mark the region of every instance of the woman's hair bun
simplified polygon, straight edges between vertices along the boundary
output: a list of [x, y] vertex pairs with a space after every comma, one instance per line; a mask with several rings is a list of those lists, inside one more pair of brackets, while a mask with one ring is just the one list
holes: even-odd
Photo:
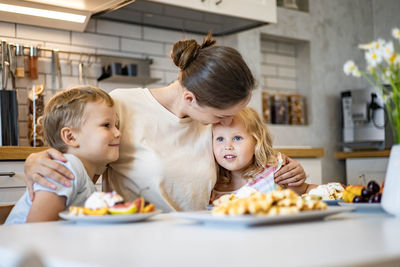
[[185, 70], [196, 57], [199, 53], [201, 49], [209, 47], [215, 44], [217, 42], [211, 39], [212, 35], [213, 34], [209, 33], [200, 46], [195, 39], [180, 41], [174, 44], [171, 54], [171, 57], [175, 65], [181, 69], [181, 70]]

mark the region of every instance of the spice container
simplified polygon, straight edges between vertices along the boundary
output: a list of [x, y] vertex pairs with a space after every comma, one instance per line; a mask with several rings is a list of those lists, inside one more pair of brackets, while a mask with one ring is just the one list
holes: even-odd
[[33, 46], [30, 47], [29, 56], [29, 77], [32, 79], [37, 79], [38, 77], [38, 48]]
[[31, 146], [36, 147], [44, 146], [43, 120], [44, 104], [44, 85], [39, 85], [37, 86], [32, 86], [32, 89], [28, 91], [28, 104], [29, 108], [28, 121], [28, 136], [29, 142]]
[[294, 94], [289, 96], [289, 100], [290, 124], [298, 125], [305, 124], [305, 114], [304, 101], [304, 97], [298, 94]]
[[273, 96], [273, 100], [272, 117], [272, 123], [277, 124], [288, 124], [289, 122], [288, 101], [287, 95], [281, 94], [276, 94]]
[[24, 46], [22, 45], [17, 44], [15, 47], [16, 47], [15, 56], [16, 54], [16, 72], [15, 76], [18, 77], [24, 77], [25, 75], [25, 65], [24, 50]]
[[271, 107], [272, 103], [271, 96], [270, 94], [266, 92], [262, 92], [262, 102], [263, 118], [265, 123], [271, 123]]

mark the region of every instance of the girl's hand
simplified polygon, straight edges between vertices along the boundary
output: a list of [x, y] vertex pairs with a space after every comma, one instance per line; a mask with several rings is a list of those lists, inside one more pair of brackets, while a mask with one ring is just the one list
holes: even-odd
[[305, 172], [303, 168], [298, 161], [294, 160], [290, 158], [285, 155], [281, 154], [284, 162], [280, 170], [274, 174], [274, 182], [280, 185], [295, 186], [299, 186], [303, 184], [306, 180], [306, 176]]
[[52, 148], [45, 151], [30, 154], [26, 160], [24, 165], [25, 181], [28, 188], [30, 199], [33, 200], [34, 196], [33, 189], [33, 185], [35, 182], [41, 185], [50, 189], [56, 189], [56, 185], [52, 183], [48, 180], [44, 178], [44, 176], [49, 177], [55, 181], [66, 186], [71, 186], [70, 180], [74, 179], [73, 175], [66, 167], [59, 163], [54, 160], [66, 162], [66, 160], [61, 152], [60, 152]]

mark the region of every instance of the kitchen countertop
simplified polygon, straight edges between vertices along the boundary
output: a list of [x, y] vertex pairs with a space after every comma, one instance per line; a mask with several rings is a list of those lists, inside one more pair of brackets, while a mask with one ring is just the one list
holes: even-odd
[[[47, 149], [49, 147], [33, 147], [11, 146], [0, 146], [0, 160], [25, 160], [31, 153], [38, 152], [42, 151]], [[290, 157], [297, 158], [309, 158], [324, 157], [324, 148], [300, 147], [280, 147], [276, 149], [286, 155]]]
[[34, 251], [39, 254], [46, 266], [197, 266], [228, 266], [232, 267], [255, 266], [400, 266], [400, 218], [392, 217], [382, 212], [372, 213], [351, 212], [332, 216], [325, 220], [269, 225], [245, 228], [228, 225], [204, 225], [176, 218], [169, 214], [158, 215], [149, 221], [123, 224], [77, 224], [66, 221], [7, 226], [0, 226], [0, 257], [4, 266], [12, 266], [21, 256], [29, 251]]
[[341, 151], [336, 153], [336, 158], [338, 159], [357, 158], [362, 158], [381, 157], [389, 157], [390, 153], [390, 149], [385, 149], [387, 150], [371, 150], [361, 151], [347, 152], [343, 152]]

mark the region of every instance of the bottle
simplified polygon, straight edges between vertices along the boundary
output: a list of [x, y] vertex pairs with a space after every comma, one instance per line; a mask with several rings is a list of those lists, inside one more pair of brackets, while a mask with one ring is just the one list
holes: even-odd
[[296, 94], [294, 94], [289, 96], [289, 105], [290, 117], [289, 115], [290, 120], [290, 124], [296, 125], [300, 125], [305, 124], [305, 116], [304, 99], [302, 95]]
[[29, 77], [32, 79], [37, 79], [38, 77], [38, 48], [33, 46], [30, 46], [29, 59]]
[[289, 122], [288, 104], [288, 100], [287, 95], [281, 94], [275, 94], [273, 98], [272, 120], [272, 123], [277, 124], [288, 124]]
[[263, 114], [263, 118], [265, 123], [271, 123], [271, 101], [271, 95], [267, 92], [262, 92], [262, 97], [263, 101], [262, 104]]
[[16, 47], [16, 53], [15, 51], [16, 59], [16, 72], [15, 76], [18, 77], [24, 77], [25, 75], [25, 65], [24, 50], [24, 46], [22, 45], [17, 44]]

